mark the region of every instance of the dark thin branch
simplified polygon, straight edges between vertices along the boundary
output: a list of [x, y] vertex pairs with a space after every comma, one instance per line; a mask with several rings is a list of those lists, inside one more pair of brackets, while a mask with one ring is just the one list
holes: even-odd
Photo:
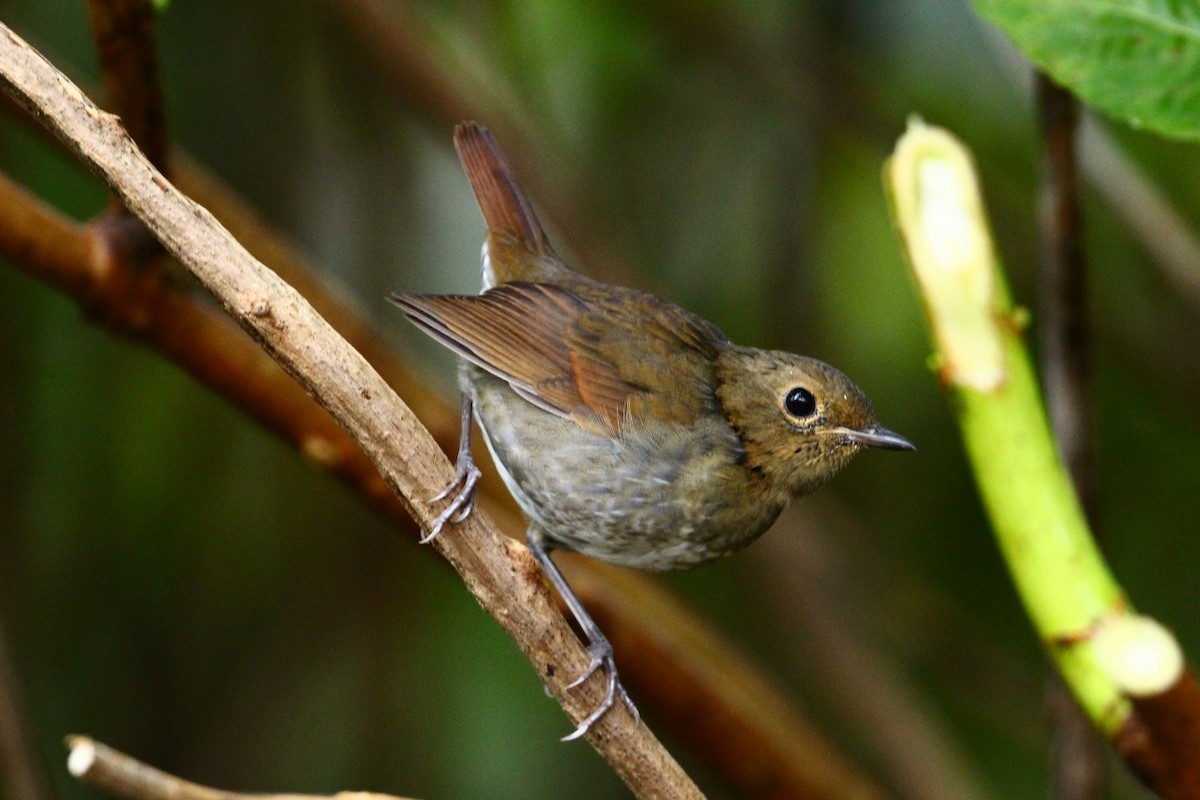
[[[88, 14], [108, 98], [108, 109], [121, 118], [127, 131], [152, 164], [166, 173], [169, 142], [166, 125], [166, 116], [154, 35], [156, 13], [151, 0], [87, 0]], [[98, 236], [108, 239], [104, 245], [123, 259], [133, 260], [141, 270], [157, 272], [162, 269], [163, 252], [154, 236], [132, 216], [115, 195], [109, 205], [110, 223], [95, 227]]]
[[1195, 754], [1200, 753], [1200, 687], [1189, 665], [1173, 685], [1161, 693], [1131, 698], [1133, 710], [1113, 738], [1114, 746], [1133, 772], [1147, 785], [1167, 800], [1197, 800], [1200, 796], [1200, 761]]
[[152, 0], [87, 0], [90, 22], [108, 97], [108, 109], [119, 116], [130, 135], [151, 163], [165, 173], [169, 147], [165, 107], [154, 35], [156, 12]]
[[[1039, 287], [1040, 372], [1056, 442], [1092, 528], [1096, 531], [1092, 479], [1091, 417], [1085, 260], [1083, 252], [1076, 147], [1079, 108], [1071, 94], [1040, 73], [1036, 83], [1043, 145], [1039, 213], [1040, 272]], [[1103, 743], [1069, 693], [1057, 673], [1049, 679], [1050, 709], [1054, 721], [1053, 762], [1053, 796], [1059, 800], [1099, 800], [1107, 794], [1107, 769]]]
[[190, 782], [159, 770], [105, 745], [83, 736], [71, 736], [66, 740], [69, 749], [68, 770], [82, 782], [129, 800], [412, 800], [391, 795], [366, 792], [344, 792], [329, 796], [286, 794], [245, 794], [215, 789]]
[[1071, 94], [1045, 77], [1038, 75], [1038, 94], [1043, 142], [1041, 196], [1039, 206], [1040, 275], [1039, 322], [1042, 378], [1056, 441], [1088, 517], [1094, 528], [1091, 468], [1091, 418], [1089, 353], [1085, 263], [1081, 233], [1081, 218], [1076, 161], [1077, 104]]

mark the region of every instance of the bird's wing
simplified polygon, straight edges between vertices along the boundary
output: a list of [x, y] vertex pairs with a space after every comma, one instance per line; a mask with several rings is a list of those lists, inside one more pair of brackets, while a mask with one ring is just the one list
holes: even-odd
[[397, 294], [391, 298], [417, 326], [463, 358], [507, 381], [518, 394], [546, 411], [574, 420], [587, 430], [617, 435], [630, 419], [649, 412], [655, 419], [689, 424], [703, 408], [712, 404], [711, 365], [720, 332], [682, 309], [638, 292], [614, 289], [610, 302], [591, 299], [551, 284], [516, 282], [501, 285], [477, 296]]

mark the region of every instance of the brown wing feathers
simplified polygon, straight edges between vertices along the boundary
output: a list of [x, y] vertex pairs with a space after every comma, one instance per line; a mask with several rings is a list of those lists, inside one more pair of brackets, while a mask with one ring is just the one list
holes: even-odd
[[586, 342], [577, 341], [575, 320], [588, 309], [586, 302], [567, 290], [547, 284], [507, 283], [477, 296], [398, 294], [391, 298], [416, 325], [463, 358], [509, 382], [517, 392], [540, 407], [592, 429], [597, 421], [609, 432], [617, 431], [631, 388], [623, 382], [613, 366], [588, 349]]

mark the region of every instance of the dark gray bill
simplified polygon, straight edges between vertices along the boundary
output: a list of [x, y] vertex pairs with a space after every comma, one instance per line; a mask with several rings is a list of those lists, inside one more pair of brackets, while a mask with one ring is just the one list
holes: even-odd
[[844, 429], [844, 435], [850, 440], [867, 446], [876, 447], [884, 449], [914, 451], [915, 447], [909, 440], [877, 424], [874, 424], [863, 430]]

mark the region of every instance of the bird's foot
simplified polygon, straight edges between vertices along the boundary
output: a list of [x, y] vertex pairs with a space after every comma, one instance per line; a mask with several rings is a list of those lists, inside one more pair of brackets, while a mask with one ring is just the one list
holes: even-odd
[[449, 504], [433, 521], [429, 534], [420, 539], [421, 544], [429, 543], [438, 536], [448, 523], [458, 524], [466, 519], [473, 509], [477, 485], [482, 473], [475, 464], [469, 449], [459, 451], [457, 460], [455, 478], [437, 495], [431, 499], [430, 503], [436, 503], [448, 497], [452, 498]]
[[590, 642], [587, 648], [592, 659], [586, 670], [576, 679], [565, 687], [569, 690], [581, 685], [598, 670], [602, 671], [606, 679], [606, 692], [604, 700], [586, 717], [581, 721], [575, 731], [561, 739], [565, 742], [577, 739], [585, 735], [594, 723], [612, 708], [618, 696], [638, 724], [640, 722], [640, 714], [619, 679], [613, 655], [613, 647], [598, 630], [594, 632], [599, 635]]

